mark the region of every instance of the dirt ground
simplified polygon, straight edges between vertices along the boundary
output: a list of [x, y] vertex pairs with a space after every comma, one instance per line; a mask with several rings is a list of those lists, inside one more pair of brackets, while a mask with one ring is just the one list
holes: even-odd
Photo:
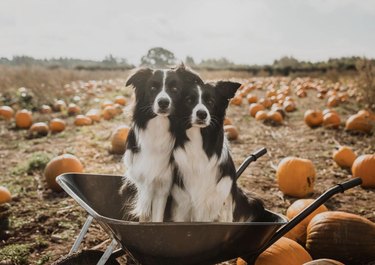
[[[124, 168], [121, 162], [121, 155], [114, 155], [109, 153], [111, 133], [117, 126], [130, 123], [130, 115], [123, 114], [110, 121], [105, 121], [86, 127], [77, 127], [73, 125], [73, 118], [57, 113], [50, 115], [37, 115], [38, 120], [47, 121], [53, 116], [63, 116], [68, 125], [64, 132], [37, 139], [26, 139], [26, 131], [16, 130], [12, 122], [0, 121], [0, 185], [7, 186], [14, 196], [10, 204], [9, 231], [0, 235], [0, 264], [48, 264], [67, 254], [87, 216], [83, 209], [71, 198], [63, 192], [59, 193], [50, 191], [46, 186], [43, 176], [44, 165], [50, 158], [63, 153], [71, 153], [78, 157], [85, 166], [84, 172], [114, 174], [123, 174]], [[267, 155], [250, 165], [239, 180], [240, 186], [262, 198], [267, 208], [278, 213], [285, 214], [287, 208], [296, 199], [283, 195], [279, 190], [275, 179], [276, 167], [281, 159], [287, 156], [295, 156], [312, 160], [316, 168], [317, 174], [314, 193], [309, 197], [316, 198], [331, 186], [349, 179], [350, 172], [339, 168], [332, 159], [332, 153], [339, 144], [351, 146], [359, 154], [375, 153], [375, 135], [355, 135], [345, 132], [342, 124], [339, 130], [330, 130], [320, 127], [313, 130], [303, 123], [303, 112], [309, 108], [325, 108], [325, 100], [319, 100], [316, 96], [316, 92], [308, 90], [308, 97], [300, 99], [295, 96], [298, 110], [288, 114], [282, 126], [270, 126], [257, 121], [248, 115], [247, 103], [240, 106], [230, 106], [228, 116], [239, 130], [240, 135], [238, 140], [231, 142], [232, 154], [237, 167], [251, 153], [261, 147], [266, 147], [268, 151]], [[357, 187], [333, 198], [325, 204], [329, 209], [355, 213], [375, 222], [375, 190]], [[85, 249], [103, 249], [108, 242], [108, 236], [95, 222], [82, 244]], [[343, 121], [350, 115], [359, 110], [355, 103], [351, 101], [336, 108]], [[117, 92], [111, 92], [108, 96], [112, 100]], [[265, 91], [255, 91], [259, 95], [264, 95]]]

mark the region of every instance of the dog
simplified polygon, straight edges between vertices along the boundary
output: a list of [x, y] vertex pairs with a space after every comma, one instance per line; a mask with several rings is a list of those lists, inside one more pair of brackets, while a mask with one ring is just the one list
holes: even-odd
[[173, 157], [175, 165], [174, 172], [174, 181], [171, 193], [172, 198], [171, 219], [176, 222], [212, 222], [253, 221], [260, 220], [265, 211], [262, 202], [258, 199], [246, 196], [236, 183], [236, 172], [234, 163], [231, 157], [228, 143], [223, 131], [223, 123], [229, 101], [235, 94], [241, 83], [220, 81], [214, 84], [208, 83], [201, 86], [196, 86], [186, 90], [182, 90], [183, 95], [179, 105], [179, 109], [176, 113], [177, 128], [175, 146], [173, 152]]
[[173, 69], [165, 70], [153, 70], [149, 68], [143, 68], [134, 73], [126, 82], [126, 86], [132, 85], [135, 90], [135, 104], [133, 112], [133, 123], [128, 135], [124, 157], [126, 172], [124, 178], [124, 185], [131, 185], [135, 186], [137, 192], [132, 207], [132, 214], [141, 222], [163, 222], [166, 205], [173, 181], [173, 162], [171, 158], [175, 142], [174, 130], [171, 125], [171, 121], [170, 117], [175, 111], [182, 91], [203, 83], [199, 76], [187, 68], [183, 65]]

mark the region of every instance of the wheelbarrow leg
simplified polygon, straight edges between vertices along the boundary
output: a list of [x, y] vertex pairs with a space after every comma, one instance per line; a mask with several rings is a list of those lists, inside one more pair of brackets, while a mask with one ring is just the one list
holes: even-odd
[[69, 253], [70, 254], [72, 254], [77, 251], [83, 239], [87, 232], [87, 231], [93, 220], [93, 217], [90, 215], [89, 215], [86, 220], [80, 232], [71, 249]]
[[117, 242], [115, 239], [113, 239], [110, 244], [107, 248], [106, 250], [98, 262], [97, 265], [104, 265], [112, 254], [112, 253], [116, 247], [118, 243]]

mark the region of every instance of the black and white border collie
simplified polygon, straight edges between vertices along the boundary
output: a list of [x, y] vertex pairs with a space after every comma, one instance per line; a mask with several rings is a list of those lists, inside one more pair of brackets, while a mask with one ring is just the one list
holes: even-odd
[[174, 182], [171, 193], [172, 199], [171, 217], [173, 221], [180, 222], [208, 222], [217, 221], [221, 222], [244, 221], [255, 221], [263, 215], [264, 208], [260, 200], [253, 198], [249, 198], [237, 187], [235, 166], [231, 157], [228, 145], [223, 128], [223, 123], [229, 99], [233, 97], [241, 84], [233, 82], [220, 81], [215, 84], [206, 84], [181, 91], [182, 95], [176, 120], [178, 122], [175, 147], [173, 153], [175, 166], [174, 171]]
[[175, 142], [175, 136], [171, 124], [170, 116], [176, 111], [176, 104], [180, 101], [181, 91], [189, 89], [203, 83], [199, 76], [186, 68], [182, 65], [174, 69], [164, 70], [140, 69], [129, 78], [126, 83], [127, 86], [132, 85], [135, 90], [135, 104], [133, 112], [133, 124], [128, 136], [124, 158], [126, 170], [124, 178], [124, 185], [133, 184], [136, 188], [136, 197], [132, 206], [132, 214], [139, 219], [140, 222], [162, 222], [164, 219], [164, 215], [167, 199], [169, 195], [173, 181], [173, 176], [172, 153]]

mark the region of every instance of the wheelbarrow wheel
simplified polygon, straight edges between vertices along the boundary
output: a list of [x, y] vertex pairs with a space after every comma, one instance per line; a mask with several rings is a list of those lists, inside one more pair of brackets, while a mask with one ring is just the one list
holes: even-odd
[[[53, 265], [95, 265], [100, 259], [104, 253], [104, 252], [96, 250], [84, 250], [79, 252], [64, 256], [52, 264]], [[115, 258], [110, 258], [107, 260], [106, 265], [119, 265], [121, 264], [117, 262]]]

